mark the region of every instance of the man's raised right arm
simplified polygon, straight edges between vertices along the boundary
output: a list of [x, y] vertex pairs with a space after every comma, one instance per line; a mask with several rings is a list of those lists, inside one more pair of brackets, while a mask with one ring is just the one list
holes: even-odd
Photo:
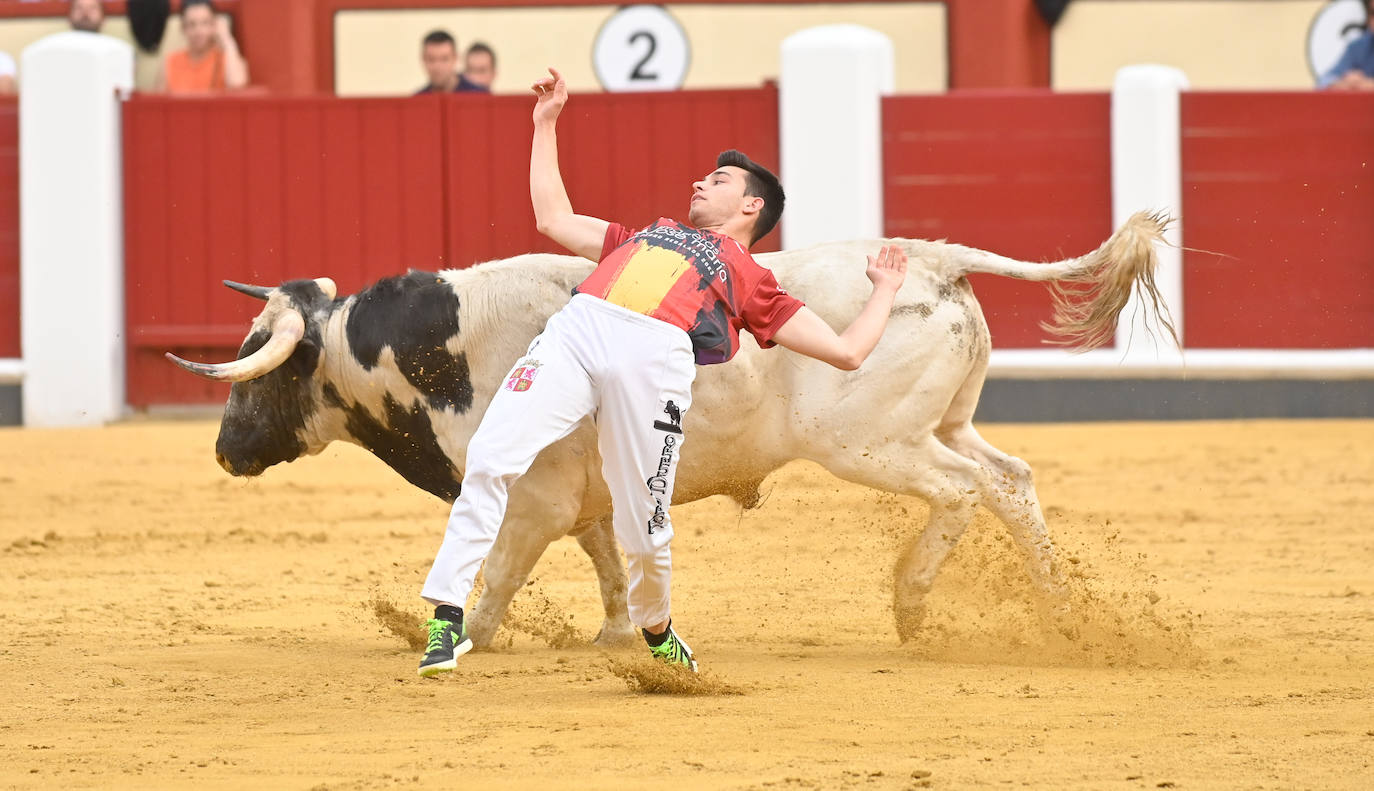
[[530, 164], [530, 186], [532, 203], [538, 231], [573, 252], [593, 261], [599, 261], [609, 224], [606, 220], [577, 214], [573, 210], [559, 171], [556, 131], [556, 120], [568, 97], [564, 80], [556, 70], [550, 68], [551, 77], [539, 79], [531, 86], [538, 98], [533, 113], [534, 130]]

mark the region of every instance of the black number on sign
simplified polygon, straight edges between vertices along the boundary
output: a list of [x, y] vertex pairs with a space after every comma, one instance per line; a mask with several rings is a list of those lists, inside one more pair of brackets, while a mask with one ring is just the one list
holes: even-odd
[[643, 70], [656, 51], [656, 38], [650, 31], [638, 31], [629, 38], [629, 43], [632, 45], [642, 38], [648, 40], [648, 50], [635, 66], [629, 77], [630, 80], [646, 80], [650, 81], [657, 80], [660, 76], [655, 72], [647, 72]]

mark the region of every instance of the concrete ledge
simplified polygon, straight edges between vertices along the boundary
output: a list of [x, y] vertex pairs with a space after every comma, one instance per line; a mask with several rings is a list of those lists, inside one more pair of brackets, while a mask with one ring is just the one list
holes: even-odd
[[1304, 379], [1277, 380], [1217, 379], [1178, 380], [1138, 379], [1079, 379], [989, 379], [985, 384], [975, 420], [989, 422], [1063, 422], [1160, 419], [1167, 420], [1259, 418], [1351, 418], [1374, 417], [1374, 379], [1320, 381]]
[[0, 385], [0, 426], [15, 426], [22, 425], [22, 394], [20, 385]]

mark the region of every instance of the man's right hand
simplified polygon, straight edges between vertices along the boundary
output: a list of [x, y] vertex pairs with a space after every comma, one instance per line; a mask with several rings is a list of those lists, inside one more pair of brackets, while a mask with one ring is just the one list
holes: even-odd
[[554, 123], [567, 100], [567, 91], [564, 79], [556, 69], [550, 67], [549, 72], [553, 76], [539, 79], [532, 86], [532, 90], [537, 94], [537, 100], [533, 113], [533, 120], [536, 124], [545, 123]]

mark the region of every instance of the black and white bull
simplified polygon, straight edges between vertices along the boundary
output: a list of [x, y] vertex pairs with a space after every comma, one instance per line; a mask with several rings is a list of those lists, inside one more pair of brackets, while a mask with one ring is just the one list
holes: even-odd
[[[920, 628], [934, 575], [981, 505], [1007, 525], [1034, 583], [1052, 596], [1062, 592], [1062, 581], [1028, 465], [986, 443], [971, 423], [988, 366], [991, 336], [965, 275], [979, 272], [1037, 281], [1055, 281], [1055, 321], [1046, 327], [1066, 345], [1088, 349], [1108, 340], [1133, 288], [1171, 335], [1173, 330], [1152, 279], [1164, 220], [1145, 213], [1135, 215], [1091, 254], [1054, 263], [1028, 263], [953, 244], [902, 239], [910, 267], [881, 343], [861, 369], [850, 373], [784, 350], [762, 351], [747, 337], [734, 362], [700, 368], [684, 429], [689, 437], [677, 477], [675, 503], [726, 493], [748, 507], [757, 502], [759, 482], [772, 471], [795, 458], [811, 459], [841, 478], [889, 492], [920, 496], [930, 504], [930, 518], [895, 563], [894, 607], [899, 637], [909, 640]], [[467, 269], [390, 277], [351, 297], [338, 298], [329, 279], [291, 281], [274, 288], [226, 284], [267, 302], [234, 362], [208, 366], [168, 356], [195, 374], [234, 382], [216, 443], [219, 462], [231, 475], [257, 475], [272, 465], [318, 452], [334, 439], [355, 442], [371, 451], [413, 484], [449, 502], [459, 493], [467, 443], [509, 367], [594, 265], [581, 258], [541, 254], [490, 262]], [[610, 498], [602, 480], [594, 425], [588, 420], [567, 438], [545, 450], [511, 492], [509, 511], [484, 569], [486, 589], [469, 615], [471, 634], [478, 645], [488, 643], [514, 595], [550, 542], [572, 533], [592, 559], [600, 582], [606, 618], [598, 639], [610, 643], [633, 636], [625, 608], [626, 579], [609, 524]], [[842, 328], [856, 315], [869, 291], [860, 263], [884, 242], [871, 239], [758, 256], [787, 288], [833, 325]]]

